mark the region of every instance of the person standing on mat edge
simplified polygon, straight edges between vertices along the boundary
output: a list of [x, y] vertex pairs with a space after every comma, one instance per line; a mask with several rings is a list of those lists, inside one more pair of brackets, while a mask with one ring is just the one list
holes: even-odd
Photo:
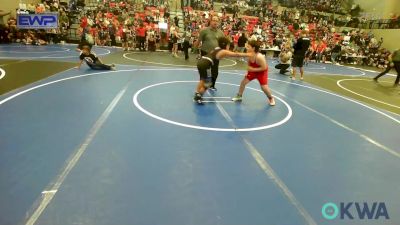
[[86, 45], [82, 47], [82, 51], [79, 57], [80, 58], [80, 62], [78, 66], [77, 65], [77, 69], [80, 69], [81, 66], [84, 60], [86, 63], [91, 69], [96, 70], [115, 70], [115, 66], [114, 64], [110, 65], [107, 65], [102, 62], [94, 53], [92, 53], [89, 46]]
[[379, 74], [375, 77], [374, 76], [373, 81], [378, 82], [378, 78], [386, 74], [387, 73], [394, 67], [397, 73], [397, 76], [393, 86], [395, 87], [399, 86], [400, 78], [400, 49], [397, 49], [388, 57], [389, 61], [389, 65], [388, 65], [386, 70]]
[[297, 79], [296, 78], [296, 67], [299, 67], [300, 73], [300, 79], [303, 80], [304, 75], [304, 71], [303, 66], [306, 53], [310, 45], [310, 38], [306, 36], [308, 35], [308, 30], [304, 30], [301, 32], [301, 36], [293, 46], [294, 50], [292, 64], [293, 70], [291, 78], [293, 80]]
[[250, 55], [247, 53], [240, 53], [229, 51], [230, 41], [227, 37], [223, 36], [218, 38], [217, 42], [219, 47], [217, 47], [212, 51], [206, 55], [201, 57], [197, 63], [197, 66], [200, 77], [200, 80], [196, 88], [196, 91], [193, 100], [198, 104], [202, 104], [202, 97], [205, 91], [210, 88], [213, 83], [213, 79], [212, 70], [215, 65], [218, 65], [220, 59], [227, 57], [247, 57]]
[[[218, 38], [223, 37], [224, 37], [224, 33], [219, 29], [219, 20], [218, 16], [212, 16], [211, 18], [209, 27], [206, 28], [200, 31], [199, 38], [199, 42], [201, 42], [201, 56], [204, 56], [208, 54], [212, 51], [217, 47], [219, 46], [218, 43]], [[211, 69], [212, 79], [212, 84], [210, 88], [210, 90], [216, 91], [215, 85], [218, 75], [219, 60], [216, 63], [212, 65]]]
[[191, 33], [189, 28], [188, 27], [184, 33], [184, 37], [183, 35], [184, 40], [182, 44], [182, 48], [184, 52], [185, 58], [185, 60], [189, 60], [189, 52], [188, 50], [190, 46]]
[[263, 92], [265, 93], [268, 98], [270, 107], [276, 105], [274, 98], [268, 85], [268, 65], [266, 61], [265, 56], [259, 52], [260, 48], [260, 45], [258, 41], [252, 40], [246, 44], [247, 53], [249, 53], [248, 60], [248, 71], [246, 75], [243, 79], [240, 85], [238, 93], [236, 97], [232, 98], [232, 101], [238, 101], [238, 102], [242, 101], [242, 96], [246, 86], [251, 80], [257, 79]]

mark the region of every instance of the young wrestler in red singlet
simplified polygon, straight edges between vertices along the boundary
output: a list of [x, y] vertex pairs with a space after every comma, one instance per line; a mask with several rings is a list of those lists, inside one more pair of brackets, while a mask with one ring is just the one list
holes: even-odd
[[255, 79], [259, 80], [260, 86], [263, 91], [267, 96], [269, 101], [269, 105], [273, 106], [275, 105], [275, 101], [268, 86], [268, 66], [266, 61], [265, 56], [259, 53], [260, 44], [256, 41], [249, 41], [246, 45], [247, 53], [250, 53], [249, 60], [248, 68], [248, 72], [241, 82], [240, 86], [239, 91], [236, 97], [232, 98], [233, 101], [242, 101], [242, 95], [245, 89], [245, 86], [251, 81]]

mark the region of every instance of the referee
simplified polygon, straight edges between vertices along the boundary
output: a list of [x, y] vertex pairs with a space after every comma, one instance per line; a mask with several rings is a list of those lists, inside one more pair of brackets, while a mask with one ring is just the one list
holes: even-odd
[[[201, 56], [205, 56], [206, 55], [212, 51], [217, 47], [218, 47], [218, 38], [223, 37], [224, 37], [224, 33], [218, 28], [219, 26], [219, 18], [216, 16], [212, 16], [211, 19], [209, 27], [206, 28], [200, 31], [199, 38], [199, 42], [201, 42]], [[212, 83], [210, 90], [216, 91], [215, 85], [218, 75], [218, 73], [219, 61], [216, 63], [211, 67]]]
[[306, 53], [310, 45], [310, 38], [306, 36], [308, 32], [305, 30], [303, 30], [301, 36], [297, 41], [293, 48], [294, 48], [293, 59], [292, 64], [293, 70], [291, 78], [293, 80], [295, 80], [296, 74], [296, 67], [299, 67], [300, 73], [300, 80], [303, 80], [304, 71], [303, 67], [305, 56]]

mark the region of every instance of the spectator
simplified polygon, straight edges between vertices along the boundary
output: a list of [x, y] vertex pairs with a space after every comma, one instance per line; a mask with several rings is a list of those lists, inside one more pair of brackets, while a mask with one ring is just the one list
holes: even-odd
[[337, 40], [332, 50], [331, 56], [331, 60], [333, 64], [338, 64], [337, 60], [338, 58], [340, 59], [341, 46], [339, 42]]
[[279, 56], [280, 63], [279, 64], [275, 66], [275, 68], [280, 70], [279, 73], [283, 75], [284, 74], [287, 72], [289, 72], [288, 68], [289, 68], [291, 63], [292, 53], [290, 48], [283, 48], [280, 53]]
[[11, 14], [11, 11], [7, 12], [5, 12], [2, 10], [0, 10], [0, 25], [4, 25], [5, 24], [4, 21], [4, 17]]
[[184, 40], [182, 44], [182, 46], [185, 56], [185, 60], [188, 60], [189, 58], [189, 54], [188, 50], [190, 46], [191, 34], [190, 30], [188, 28], [184, 33]]
[[137, 33], [136, 37], [137, 36], [139, 43], [139, 47], [140, 51], [145, 51], [145, 47], [146, 33], [146, 29], [143, 24], [142, 22], [137, 29], [136, 31]]
[[[244, 32], [242, 32], [238, 40], [238, 52], [243, 53], [245, 50], [245, 44], [246, 44], [248, 40], [246, 36], [246, 33]], [[243, 61], [245, 61], [245, 59], [243, 58], [240, 59]]]

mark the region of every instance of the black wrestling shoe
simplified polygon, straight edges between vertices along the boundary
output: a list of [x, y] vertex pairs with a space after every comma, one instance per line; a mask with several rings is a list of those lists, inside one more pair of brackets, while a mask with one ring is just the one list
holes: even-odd
[[193, 101], [200, 105], [203, 104], [202, 97], [200, 94], [196, 93], [194, 97], [193, 96]]

